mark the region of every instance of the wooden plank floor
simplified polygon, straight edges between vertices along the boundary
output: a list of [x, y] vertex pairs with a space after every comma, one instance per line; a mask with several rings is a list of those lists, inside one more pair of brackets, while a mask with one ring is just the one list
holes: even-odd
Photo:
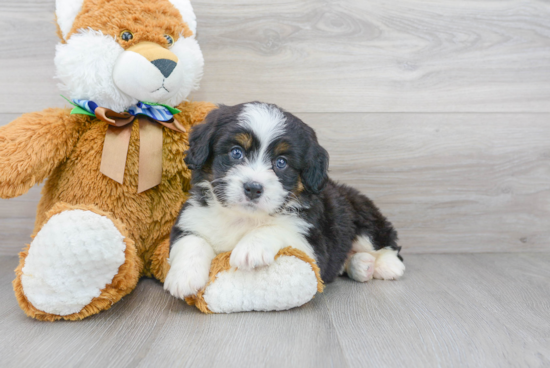
[[285, 312], [205, 315], [166, 294], [158, 282], [148, 279], [142, 280], [137, 289], [110, 310], [80, 322], [39, 322], [26, 317], [19, 308], [10, 288], [17, 257], [0, 256], [0, 358], [2, 367], [190, 367], [371, 367], [541, 367], [550, 365], [550, 253], [534, 254], [506, 254], [409, 255], [405, 260], [408, 268], [404, 278], [396, 282], [374, 281], [364, 284], [341, 278], [328, 286], [325, 292], [301, 308]]

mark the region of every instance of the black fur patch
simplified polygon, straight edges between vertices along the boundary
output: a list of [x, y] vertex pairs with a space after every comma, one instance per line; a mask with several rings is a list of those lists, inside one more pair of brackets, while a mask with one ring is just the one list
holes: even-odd
[[183, 206], [180, 212], [176, 221], [176, 225], [175, 226], [172, 227], [170, 235], [170, 249], [171, 251], [173, 245], [180, 239], [184, 237], [192, 234], [191, 232], [183, 229], [178, 226], [177, 225], [179, 222], [180, 218], [182, 214], [189, 205], [191, 205], [187, 201]]
[[326, 185], [318, 195], [304, 194], [310, 207], [301, 212], [301, 216], [313, 225], [308, 236], [308, 240], [316, 252], [318, 264], [321, 270], [322, 279], [326, 282], [331, 282], [338, 276], [351, 250], [352, 244], [357, 236], [366, 236], [370, 238], [375, 250], [389, 247], [397, 251], [401, 249], [397, 244], [397, 233], [391, 224], [381, 213], [371, 200], [353, 188], [342, 184], [338, 184], [329, 179]]

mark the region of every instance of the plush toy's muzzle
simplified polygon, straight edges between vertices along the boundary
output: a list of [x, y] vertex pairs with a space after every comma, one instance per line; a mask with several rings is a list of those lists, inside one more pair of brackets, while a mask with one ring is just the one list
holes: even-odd
[[178, 91], [178, 87], [183, 83], [184, 71], [182, 67], [178, 68], [179, 58], [171, 51], [153, 42], [144, 41], [137, 44], [129, 48], [120, 55], [117, 60], [113, 72], [113, 79], [117, 87], [123, 92], [141, 101], [156, 102], [162, 102], [168, 100]]

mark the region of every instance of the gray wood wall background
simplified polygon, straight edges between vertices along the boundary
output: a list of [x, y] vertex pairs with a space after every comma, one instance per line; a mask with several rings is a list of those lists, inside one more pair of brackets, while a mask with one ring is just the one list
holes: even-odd
[[[193, 0], [199, 23], [198, 37], [207, 63], [201, 89], [192, 99], [231, 104], [254, 100], [273, 102], [294, 113], [317, 130], [320, 140], [331, 154], [331, 177], [350, 184], [372, 197], [398, 229], [405, 253], [449, 252], [550, 251], [550, 2], [531, 0], [439, 0], [273, 0], [230, 0], [220, 1]], [[55, 45], [54, 0], [0, 0], [0, 126], [8, 123], [20, 114], [64, 104], [53, 78]], [[41, 188], [34, 188], [26, 195], [12, 200], [0, 200], [0, 254], [16, 254], [29, 239]]]

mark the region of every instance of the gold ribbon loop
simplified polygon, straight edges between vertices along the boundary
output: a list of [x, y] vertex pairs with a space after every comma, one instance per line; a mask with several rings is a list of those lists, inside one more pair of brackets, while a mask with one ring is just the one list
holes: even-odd
[[127, 112], [122, 113], [118, 113], [108, 109], [101, 107], [97, 107], [94, 112], [97, 118], [111, 125], [116, 125], [114, 126], [120, 127], [124, 126], [132, 122], [136, 117]]
[[176, 119], [172, 118], [172, 120], [165, 122], [158, 121], [158, 123], [172, 130], [181, 132], [185, 132], [186, 130]]
[[[122, 185], [131, 135], [132, 123], [137, 118], [129, 113], [117, 113], [106, 108], [98, 107], [94, 112], [97, 118], [109, 124], [105, 138], [100, 169], [101, 173], [121, 184]], [[185, 133], [185, 128], [174, 118], [167, 122], [159, 121], [144, 115], [139, 117], [140, 141], [138, 193], [143, 192], [161, 183], [162, 177], [162, 166], [163, 126], [172, 130]]]

